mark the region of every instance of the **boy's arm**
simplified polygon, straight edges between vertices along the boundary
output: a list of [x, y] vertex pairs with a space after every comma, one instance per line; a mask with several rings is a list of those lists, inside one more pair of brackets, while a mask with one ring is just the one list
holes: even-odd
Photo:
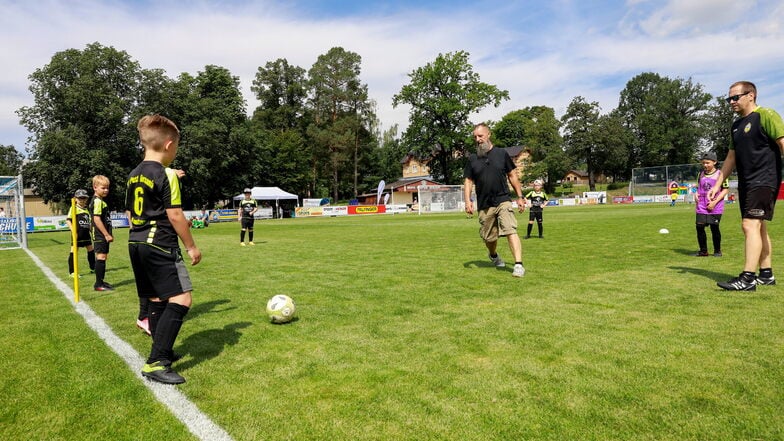
[[107, 242], [113, 242], [113, 236], [107, 232], [108, 230], [102, 220], [100, 215], [93, 215], [93, 222], [96, 227], [102, 234], [106, 238]]
[[192, 265], [195, 265], [199, 263], [201, 259], [201, 252], [196, 246], [190, 230], [190, 226], [188, 221], [185, 217], [182, 209], [178, 207], [179, 208], [167, 208], [166, 210], [168, 218], [185, 247], [188, 254], [190, 256]]

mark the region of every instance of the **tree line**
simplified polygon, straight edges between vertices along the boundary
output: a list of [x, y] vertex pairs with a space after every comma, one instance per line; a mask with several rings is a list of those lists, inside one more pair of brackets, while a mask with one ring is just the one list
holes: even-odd
[[[330, 197], [337, 201], [374, 191], [379, 180], [394, 180], [401, 176], [401, 159], [409, 152], [429, 162], [434, 180], [452, 184], [460, 183], [465, 157], [474, 147], [470, 136], [474, 115], [483, 108], [509, 99], [509, 92], [481, 81], [464, 50], [440, 55], [433, 61], [409, 73], [409, 80], [393, 98], [393, 105], [410, 104], [409, 125], [401, 134], [396, 124], [382, 132], [367, 85], [361, 81], [361, 55], [336, 46], [318, 57], [308, 70], [291, 64], [283, 58], [268, 62], [257, 70], [251, 89], [259, 103], [249, 117], [238, 79], [225, 68], [210, 64], [194, 75], [185, 72], [172, 79], [161, 69], [145, 69], [126, 52], [93, 42], [82, 50], [70, 49], [55, 54], [47, 65], [35, 70], [29, 77], [33, 104], [17, 110], [21, 122], [30, 132], [25, 163], [13, 146], [0, 146], [0, 174], [23, 173], [26, 182], [48, 202], [67, 202], [76, 188], [87, 188], [91, 175], [104, 174], [113, 181], [110, 206], [122, 208], [126, 175], [143, 156], [134, 125], [143, 114], [160, 113], [174, 120], [181, 129], [181, 147], [173, 167], [186, 170], [186, 208], [212, 207], [250, 185], [277, 186], [305, 197]], [[559, 120], [552, 107], [537, 105], [509, 112], [498, 121], [489, 121], [496, 147], [525, 146], [532, 154], [522, 182], [543, 178], [549, 191], [570, 168], [587, 170], [592, 188], [600, 173], [618, 180], [628, 179], [633, 167], [692, 163], [701, 150], [715, 150], [721, 158], [727, 150], [726, 139], [732, 113], [719, 97], [714, 99], [692, 80], [643, 73], [632, 78], [621, 93], [617, 109], [603, 115], [598, 103], [575, 97]]]

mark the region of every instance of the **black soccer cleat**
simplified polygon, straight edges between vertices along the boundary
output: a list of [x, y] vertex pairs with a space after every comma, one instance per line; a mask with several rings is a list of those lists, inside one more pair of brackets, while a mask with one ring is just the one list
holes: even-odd
[[166, 384], [180, 384], [185, 383], [186, 380], [181, 376], [172, 370], [170, 366], [162, 364], [159, 360], [151, 364], [144, 364], [142, 371], [142, 376], [155, 381]]
[[725, 290], [734, 291], [756, 291], [756, 284], [754, 278], [751, 282], [746, 281], [739, 275], [738, 277], [731, 279], [726, 282], [717, 282], [717, 286]]
[[755, 280], [755, 284], [758, 285], [766, 285], [770, 286], [772, 285], [776, 285], [776, 281], [774, 276], [769, 277], [765, 277], [757, 276]]

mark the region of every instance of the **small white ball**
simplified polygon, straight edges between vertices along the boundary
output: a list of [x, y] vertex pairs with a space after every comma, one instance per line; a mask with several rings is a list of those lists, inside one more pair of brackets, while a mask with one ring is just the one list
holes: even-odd
[[662, 234], [668, 234], [669, 232], [669, 230], [665, 228], [663, 228], [659, 230], [659, 233]]

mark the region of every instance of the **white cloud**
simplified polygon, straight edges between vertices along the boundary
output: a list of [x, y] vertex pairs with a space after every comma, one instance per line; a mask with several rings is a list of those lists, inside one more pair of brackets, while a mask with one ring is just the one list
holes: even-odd
[[338, 45], [362, 55], [362, 79], [367, 83], [384, 128], [394, 123], [407, 124], [408, 106], [391, 107], [391, 99], [408, 80], [407, 73], [434, 60], [439, 53], [467, 50], [475, 71], [486, 81], [510, 92], [511, 100], [481, 112], [476, 119], [500, 119], [506, 112], [528, 106], [549, 105], [561, 115], [574, 95], [598, 102], [606, 112], [617, 106], [618, 95], [629, 79], [642, 72], [651, 71], [673, 77], [692, 78], [714, 94], [724, 94], [729, 83], [742, 78], [757, 82], [762, 96], [772, 99], [771, 106], [784, 110], [784, 86], [779, 73], [784, 62], [784, 36], [778, 19], [784, 12], [783, 0], [757, 0], [737, 4], [728, 0], [632, 0], [590, 4], [565, 0], [547, 3], [505, 3], [497, 9], [483, 5], [481, 15], [473, 3], [428, 13], [426, 2], [419, 9], [366, 16], [334, 15], [326, 19], [305, 14], [285, 2], [253, 1], [234, 4], [199, 2], [182, 8], [173, 2], [151, 3], [137, 10], [132, 3], [99, 0], [23, 2], [1, 0], [0, 35], [5, 43], [0, 49], [0, 60], [4, 69], [0, 85], [0, 144], [16, 144], [20, 149], [26, 136], [14, 111], [23, 105], [32, 105], [27, 75], [48, 63], [55, 52], [71, 48], [82, 49], [93, 41], [125, 51], [145, 68], [164, 68], [172, 78], [183, 72], [194, 74], [209, 64], [221, 65], [240, 78], [250, 113], [256, 105], [249, 88], [259, 66], [281, 57], [308, 70], [319, 55]]

